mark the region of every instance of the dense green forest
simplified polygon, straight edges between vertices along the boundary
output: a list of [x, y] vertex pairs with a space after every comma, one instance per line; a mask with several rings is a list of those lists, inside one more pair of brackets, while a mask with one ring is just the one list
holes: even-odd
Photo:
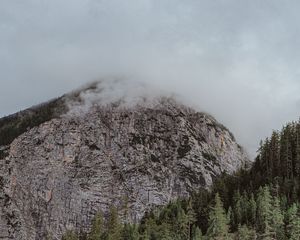
[[180, 199], [146, 213], [142, 219], [137, 225], [129, 224], [121, 224], [116, 208], [112, 206], [109, 217], [105, 221], [101, 213], [97, 214], [92, 225], [91, 233], [69, 232], [64, 236], [64, 240], [82, 239], [94, 240], [98, 239], [109, 240], [170, 240], [231, 239], [262, 239], [266, 240], [276, 239], [280, 240], [287, 239], [300, 240], [300, 208], [298, 200], [300, 195], [300, 122], [292, 122], [283, 127], [282, 131], [274, 131], [271, 137], [261, 142], [256, 159], [251, 169], [242, 169], [232, 176], [224, 174], [215, 181], [210, 191], [204, 189], [194, 194], [188, 199]]

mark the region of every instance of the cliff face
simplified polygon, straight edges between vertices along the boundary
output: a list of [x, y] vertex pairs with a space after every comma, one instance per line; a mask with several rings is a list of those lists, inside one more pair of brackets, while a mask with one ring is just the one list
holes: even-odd
[[53, 238], [58, 240], [66, 230], [75, 228], [87, 231], [94, 215], [100, 210], [106, 213], [110, 204], [117, 206], [123, 220], [133, 221], [140, 219], [145, 211], [155, 205], [161, 205], [181, 196], [188, 196], [190, 192], [210, 185], [215, 177], [223, 171], [230, 173], [236, 170], [248, 161], [243, 151], [235, 141], [231, 133], [210, 116], [190, 109], [169, 98], [159, 98], [149, 104], [138, 104], [127, 106], [116, 104], [94, 104], [83, 114], [67, 114], [44, 123], [29, 130], [14, 140], [7, 148], [0, 162], [0, 239], [20, 239], [24, 240]]

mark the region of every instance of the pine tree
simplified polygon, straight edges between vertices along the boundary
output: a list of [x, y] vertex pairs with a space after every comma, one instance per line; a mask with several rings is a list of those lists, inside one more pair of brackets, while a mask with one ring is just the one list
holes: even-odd
[[240, 225], [238, 226], [237, 239], [240, 240], [251, 240], [256, 239], [256, 232], [254, 230], [250, 229], [245, 225], [242, 226]]
[[281, 210], [280, 205], [280, 201], [278, 197], [274, 197], [272, 209], [271, 218], [271, 226], [272, 232], [274, 235], [275, 239], [280, 240], [280, 239], [284, 239], [284, 217]]
[[280, 151], [279, 140], [279, 136], [278, 132], [274, 131], [273, 131], [270, 142], [270, 158], [272, 169], [272, 171], [271, 176], [274, 177], [279, 175], [280, 169]]
[[297, 204], [294, 203], [289, 209], [287, 214], [288, 216], [287, 233], [290, 240], [299, 240], [300, 238], [300, 218], [298, 212], [298, 208]]
[[236, 229], [238, 225], [242, 223], [242, 215], [243, 209], [242, 211], [243, 206], [242, 208], [241, 196], [239, 190], [235, 192], [234, 195], [233, 200], [234, 198], [234, 206], [233, 210], [234, 214], [234, 223], [235, 229]]
[[170, 228], [168, 224], [163, 224], [159, 226], [159, 230], [158, 232], [159, 234], [157, 238], [154, 239], [169, 240], [177, 240], [182, 239], [178, 237], [180, 236], [172, 236], [171, 231], [170, 233]]
[[183, 209], [182, 205], [186, 205], [186, 202], [182, 202], [178, 200], [171, 203], [160, 212], [158, 222], [161, 223], [165, 223], [168, 225], [164, 225], [170, 227], [172, 233], [177, 236], [181, 236], [181, 239], [189, 239], [190, 235], [190, 225], [194, 222], [195, 218], [195, 214], [193, 210], [191, 205], [187, 202], [186, 211]]
[[281, 168], [283, 172], [282, 172], [284, 177], [290, 180], [293, 176], [293, 157], [292, 150], [293, 152], [292, 145], [291, 137], [292, 135], [292, 124], [287, 124], [283, 129], [281, 135], [281, 150], [280, 148], [281, 154]]
[[139, 234], [138, 229], [136, 225], [126, 224], [125, 224], [123, 229], [122, 231], [122, 235], [121, 239], [124, 240], [138, 240], [139, 238]]
[[251, 226], [255, 226], [257, 217], [256, 216], [257, 206], [255, 198], [253, 193], [251, 193], [251, 196], [249, 201], [248, 210], [248, 218], [249, 222], [253, 225]]
[[242, 212], [241, 210], [242, 216], [242, 220], [241, 224], [249, 224], [248, 213], [249, 206], [249, 202], [248, 197], [246, 191], [244, 191], [241, 197], [241, 204]]
[[117, 209], [113, 206], [110, 207], [110, 212], [107, 229], [107, 240], [121, 240], [122, 225], [121, 225], [119, 221]]
[[147, 212], [147, 216], [145, 220], [144, 218], [144, 223], [141, 223], [143, 224], [139, 226], [139, 230], [141, 234], [140, 239], [141, 240], [150, 240], [151, 234], [151, 232], [155, 227], [152, 226], [156, 226], [156, 222]]
[[202, 240], [203, 238], [202, 233], [199, 227], [193, 226], [192, 233], [192, 238], [190, 239], [195, 240]]
[[91, 231], [88, 237], [88, 240], [100, 240], [102, 235], [104, 231], [103, 230], [103, 216], [101, 212], [98, 212], [94, 218], [92, 222], [92, 226]]
[[191, 227], [194, 223], [196, 220], [196, 214], [193, 209], [192, 203], [192, 199], [190, 198], [188, 201], [186, 217], [187, 219], [187, 231], [186, 229], [188, 237], [187, 239], [190, 240], [191, 238]]
[[176, 214], [177, 215], [176, 219], [173, 219], [173, 225], [172, 222], [169, 222], [169, 224], [172, 224], [175, 228], [173, 232], [176, 233], [177, 236], [181, 236], [182, 239], [189, 239], [190, 235], [190, 224], [188, 215], [184, 211], [179, 203], [178, 204], [177, 202], [178, 206]]
[[215, 204], [211, 209], [209, 215], [209, 226], [207, 232], [208, 237], [212, 239], [229, 239], [229, 229], [227, 219], [224, 208], [223, 209], [223, 204], [220, 198], [218, 192], [215, 197]]
[[271, 234], [272, 228], [271, 230], [272, 212], [272, 204], [271, 206], [272, 199], [270, 193], [269, 187], [265, 186], [264, 188], [260, 188], [259, 190], [257, 204], [258, 229], [259, 229], [261, 234], [264, 238], [265, 239], [271, 239]]
[[263, 154], [264, 162], [266, 173], [265, 172], [267, 179], [271, 179], [272, 177], [272, 165], [271, 160], [270, 141], [268, 137], [265, 142], [265, 144], [263, 150]]
[[227, 223], [231, 226], [235, 225], [234, 224], [234, 218], [233, 213], [231, 205], [228, 209], [227, 214]]

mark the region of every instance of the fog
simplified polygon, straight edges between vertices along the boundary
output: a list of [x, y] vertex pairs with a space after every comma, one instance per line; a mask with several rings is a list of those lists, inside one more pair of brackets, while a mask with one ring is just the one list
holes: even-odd
[[182, 96], [199, 109], [210, 113], [231, 130], [242, 145], [253, 155], [260, 139], [269, 135], [273, 129], [279, 129], [287, 121], [295, 120], [299, 117], [300, 101], [300, 93], [299, 69], [300, 58], [298, 42], [300, 35], [300, 1], [260, 0], [188, 0], [184, 1], [176, 0], [50, 0], [0, 0], [0, 115], [3, 116], [60, 95], [88, 82], [96, 79], [116, 76], [141, 81], [164, 91], [174, 92]]

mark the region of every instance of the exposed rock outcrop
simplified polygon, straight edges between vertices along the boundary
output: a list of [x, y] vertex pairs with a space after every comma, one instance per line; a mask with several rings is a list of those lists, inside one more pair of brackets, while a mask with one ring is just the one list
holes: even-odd
[[[18, 239], [27, 240], [52, 238], [59, 239], [65, 230], [75, 228], [87, 231], [94, 215], [101, 209], [106, 214], [110, 204], [115, 204], [124, 220], [135, 221], [141, 218], [145, 210], [155, 205], [161, 205], [181, 196], [188, 196], [190, 192], [211, 185], [214, 178], [224, 171], [231, 173], [239, 168], [248, 161], [246, 156], [229, 131], [210, 116], [182, 105], [170, 98], [153, 99], [150, 104], [136, 104], [128, 106], [120, 104], [94, 104], [83, 114], [67, 114], [44, 123], [29, 130], [14, 140], [5, 150], [0, 162], [0, 239]], [[129, 210], [125, 216], [125, 209]]]

